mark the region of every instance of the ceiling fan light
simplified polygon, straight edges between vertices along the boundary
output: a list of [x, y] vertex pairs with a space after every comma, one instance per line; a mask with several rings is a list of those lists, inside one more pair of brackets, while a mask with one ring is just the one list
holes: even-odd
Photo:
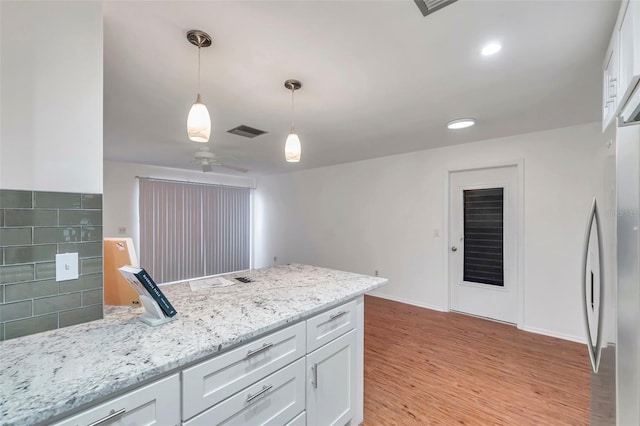
[[211, 119], [207, 107], [202, 103], [200, 95], [198, 93], [196, 101], [192, 106], [189, 112], [187, 120], [187, 132], [190, 140], [196, 142], [205, 143], [209, 141], [211, 130]]
[[285, 157], [287, 162], [299, 162], [301, 158], [301, 146], [300, 139], [293, 128], [287, 137], [285, 144]]

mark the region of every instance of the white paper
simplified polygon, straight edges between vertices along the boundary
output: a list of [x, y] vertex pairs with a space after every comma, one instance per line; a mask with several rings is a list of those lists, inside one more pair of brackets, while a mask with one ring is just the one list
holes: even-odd
[[223, 287], [235, 284], [235, 282], [229, 280], [222, 277], [210, 277], [212, 278], [207, 278], [195, 280], [189, 282], [191, 290], [193, 291], [202, 289], [219, 287]]

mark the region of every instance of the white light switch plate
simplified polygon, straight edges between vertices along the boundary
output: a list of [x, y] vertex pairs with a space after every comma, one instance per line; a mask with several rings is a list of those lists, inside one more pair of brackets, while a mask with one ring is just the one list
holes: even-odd
[[78, 279], [79, 276], [78, 271], [78, 253], [66, 253], [64, 254], [56, 254], [56, 281], [64, 281], [69, 280]]

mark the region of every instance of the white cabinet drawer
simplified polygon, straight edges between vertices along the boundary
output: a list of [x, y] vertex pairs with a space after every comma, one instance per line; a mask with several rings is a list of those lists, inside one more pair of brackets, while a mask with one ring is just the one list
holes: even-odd
[[185, 426], [247, 425], [255, 426], [262, 425], [283, 425], [297, 414], [305, 409], [305, 359], [301, 359], [278, 371], [229, 398], [217, 405], [183, 424]]
[[179, 376], [176, 374], [140, 388], [69, 418], [55, 424], [55, 426], [85, 426], [95, 424], [102, 426], [148, 426], [152, 425], [161, 426], [171, 426], [180, 424], [180, 387]]
[[210, 407], [299, 358], [305, 355], [305, 324], [302, 322], [247, 344], [192, 367], [183, 370], [183, 419], [186, 420]]
[[309, 353], [338, 337], [355, 328], [356, 316], [356, 303], [353, 301], [332, 309], [307, 320], [307, 346], [306, 351]]
[[284, 426], [306, 426], [306, 412], [302, 412], [292, 420]]

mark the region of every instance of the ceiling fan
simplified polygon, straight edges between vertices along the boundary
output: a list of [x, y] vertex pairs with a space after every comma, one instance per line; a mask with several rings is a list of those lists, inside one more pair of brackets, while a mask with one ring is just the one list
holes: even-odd
[[217, 161], [217, 157], [214, 153], [210, 151], [208, 147], [202, 147], [195, 153], [191, 163], [196, 164], [201, 164], [203, 172], [212, 172], [212, 166], [215, 166], [229, 169], [237, 171], [244, 173], [248, 172], [248, 169], [243, 168], [235, 166], [223, 164]]

